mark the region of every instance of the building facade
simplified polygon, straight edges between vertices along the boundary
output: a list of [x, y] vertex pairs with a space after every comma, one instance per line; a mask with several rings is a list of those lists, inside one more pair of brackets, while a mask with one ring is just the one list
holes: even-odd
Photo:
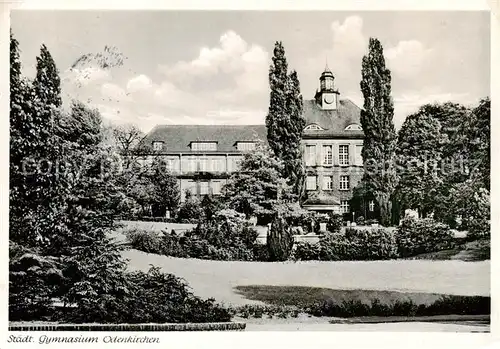
[[[306, 198], [303, 204], [304, 208], [316, 211], [346, 213], [350, 212], [349, 203], [353, 189], [361, 179], [363, 172], [363, 163], [361, 155], [364, 134], [360, 124], [360, 108], [348, 99], [341, 99], [339, 91], [335, 89], [334, 76], [327, 66], [320, 78], [320, 86], [312, 100], [305, 100], [303, 111], [306, 122], [302, 144], [307, 175], [306, 182]], [[233, 172], [238, 170], [239, 163], [243, 157], [244, 152], [253, 150], [259, 141], [266, 143], [267, 133], [265, 125], [158, 125], [144, 138], [143, 145], [151, 150], [151, 155], [145, 156], [143, 161], [152, 161], [154, 156], [159, 156], [164, 160], [171, 172], [178, 176], [182, 202], [187, 190], [196, 195], [202, 196], [207, 194], [220, 195], [222, 187]]]

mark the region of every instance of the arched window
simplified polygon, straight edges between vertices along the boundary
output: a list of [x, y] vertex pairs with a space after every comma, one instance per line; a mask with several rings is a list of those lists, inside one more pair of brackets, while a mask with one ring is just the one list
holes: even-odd
[[311, 124], [307, 126], [306, 126], [304, 130], [325, 130], [319, 126], [320, 125], [315, 124]]
[[362, 129], [360, 125], [356, 124], [352, 124], [348, 125], [345, 129], [345, 130], [350, 131], [362, 131]]

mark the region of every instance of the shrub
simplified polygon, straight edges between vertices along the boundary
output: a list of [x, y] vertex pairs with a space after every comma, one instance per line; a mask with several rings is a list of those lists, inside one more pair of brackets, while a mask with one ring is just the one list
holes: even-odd
[[358, 260], [379, 260], [397, 258], [397, 246], [394, 235], [390, 230], [382, 228], [376, 229], [359, 229], [349, 228], [345, 230], [345, 237], [351, 244], [352, 253], [356, 258]]
[[138, 250], [149, 253], [162, 254], [163, 252], [162, 240], [160, 237], [158, 232], [152, 231], [140, 230], [135, 228], [124, 231], [125, 235], [129, 241], [132, 247]]
[[336, 302], [331, 299], [313, 305], [307, 308], [306, 312], [314, 316], [342, 317], [344, 318], [370, 316], [378, 316], [382, 317], [393, 316], [411, 317], [420, 316], [447, 315], [455, 315], [459, 314], [468, 315], [485, 315], [490, 314], [490, 297], [470, 296], [444, 296], [429, 305], [423, 304], [418, 305], [410, 300], [401, 300], [388, 304], [382, 304], [379, 299], [374, 299], [369, 303], [364, 303], [359, 300], [352, 300], [340, 302]]
[[385, 260], [397, 257], [397, 249], [394, 236], [388, 229], [361, 229], [347, 228], [343, 234], [327, 234], [321, 237], [319, 242], [320, 248], [320, 259], [329, 261], [342, 260]]
[[253, 260], [256, 261], [260, 261], [265, 262], [269, 261], [269, 253], [268, 248], [266, 244], [255, 244], [252, 249], [253, 253]]
[[63, 320], [75, 323], [91, 322], [112, 323], [183, 323], [222, 322], [229, 321], [231, 316], [228, 310], [215, 303], [213, 299], [204, 300], [192, 294], [187, 284], [181, 279], [171, 274], [162, 273], [159, 268], [151, 267], [149, 271], [145, 273], [141, 271], [130, 273], [122, 273], [122, 283], [111, 288], [107, 291], [120, 293], [119, 301], [109, 302], [113, 299], [110, 294], [103, 293], [99, 294], [88, 294], [86, 301], [79, 302], [79, 306], [66, 314]]
[[320, 258], [320, 245], [316, 243], [312, 244], [307, 242], [300, 242], [295, 245], [295, 247], [293, 253], [293, 259], [298, 260], [308, 261], [309, 260], [319, 260]]
[[267, 244], [269, 255], [271, 261], [286, 261], [290, 257], [294, 243], [294, 239], [291, 230], [286, 221], [283, 217], [277, 215], [273, 221], [267, 235]]
[[424, 253], [434, 252], [446, 249], [452, 248], [454, 244], [454, 236], [448, 225], [437, 222], [430, 218], [422, 219], [417, 219], [409, 217], [403, 220], [401, 225], [397, 229], [396, 237], [398, 252], [401, 257], [406, 257]]
[[356, 224], [361, 226], [365, 224], [365, 220], [363, 216], [359, 216], [356, 220]]
[[365, 225], [371, 226], [371, 225], [375, 224], [379, 224], [378, 220], [376, 219], [368, 219], [365, 221]]
[[333, 214], [330, 214], [327, 221], [327, 225], [326, 227], [328, 232], [333, 233], [339, 233], [343, 224], [343, 219], [341, 215], [332, 213]]
[[177, 220], [180, 222], [196, 222], [200, 220], [204, 213], [200, 202], [195, 196], [194, 197], [188, 189], [185, 194], [185, 201], [181, 204], [177, 213]]

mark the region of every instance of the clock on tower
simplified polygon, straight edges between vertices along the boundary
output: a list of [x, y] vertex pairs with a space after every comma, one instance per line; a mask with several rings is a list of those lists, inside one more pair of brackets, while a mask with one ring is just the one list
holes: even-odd
[[339, 93], [334, 87], [334, 75], [326, 65], [324, 72], [320, 75], [320, 88], [316, 94], [316, 100], [320, 107], [324, 110], [337, 110], [337, 98]]

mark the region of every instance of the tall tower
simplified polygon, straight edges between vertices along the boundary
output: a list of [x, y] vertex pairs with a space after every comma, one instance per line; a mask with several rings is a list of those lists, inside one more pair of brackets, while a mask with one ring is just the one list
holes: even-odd
[[324, 70], [319, 79], [320, 81], [320, 87], [317, 91], [315, 97], [316, 101], [321, 108], [325, 110], [337, 110], [338, 97], [339, 93], [334, 87], [334, 76], [327, 64]]

